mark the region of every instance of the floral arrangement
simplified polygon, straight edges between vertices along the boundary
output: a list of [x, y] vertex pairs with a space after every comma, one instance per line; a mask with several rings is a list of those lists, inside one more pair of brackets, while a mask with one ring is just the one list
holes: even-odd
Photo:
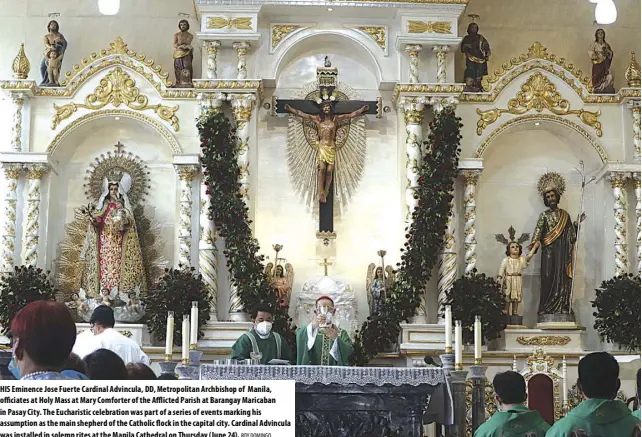
[[259, 254], [260, 247], [258, 242], [252, 235], [247, 207], [240, 192], [241, 186], [239, 182], [241, 171], [237, 161], [239, 151], [239, 142], [233, 126], [225, 115], [216, 111], [208, 111], [202, 115], [197, 124], [201, 140], [201, 162], [205, 169], [205, 182], [211, 201], [210, 216], [214, 222], [220, 236], [225, 242], [226, 265], [229, 271], [232, 283], [236, 288], [245, 309], [249, 312], [260, 303], [273, 309], [273, 329], [286, 337], [294, 345], [294, 331], [287, 310], [279, 304], [277, 295], [270, 284], [263, 265], [264, 257]]
[[595, 318], [594, 327], [603, 341], [616, 344], [629, 351], [639, 351], [641, 337], [640, 326], [640, 308], [641, 300], [640, 283], [641, 277], [631, 274], [614, 277], [603, 282], [597, 290], [592, 306], [595, 310], [593, 314]]
[[430, 134], [425, 145], [426, 152], [419, 171], [419, 186], [416, 192], [417, 206], [412, 215], [412, 223], [406, 230], [406, 241], [402, 250], [401, 262], [397, 266], [396, 281], [387, 294], [388, 298], [377, 314], [369, 316], [356, 335], [353, 343], [354, 353], [350, 360], [352, 365], [365, 365], [379, 353], [385, 351], [388, 346], [397, 342], [400, 330], [400, 323], [414, 316], [424, 294], [426, 285], [437, 262], [450, 214], [454, 179], [457, 177], [462, 124], [452, 108], [448, 107], [437, 114], [430, 124]]
[[[183, 268], [180, 264], [178, 269], [165, 269], [165, 273], [141, 299], [146, 309], [145, 321], [151, 333], [159, 340], [165, 340], [167, 325], [167, 316], [169, 311], [173, 311], [176, 322], [174, 326], [174, 344], [179, 345], [182, 338], [181, 334], [183, 314], [190, 315], [192, 302], [198, 302], [199, 314], [199, 327], [206, 323], [210, 318], [210, 308], [209, 293], [200, 275], [195, 273], [195, 268]], [[201, 331], [198, 338], [202, 336]]]
[[484, 343], [498, 338], [506, 327], [504, 310], [505, 302], [499, 283], [493, 278], [479, 273], [474, 268], [471, 273], [463, 276], [456, 280], [451, 288], [447, 290], [444, 305], [451, 305], [453, 320], [460, 320], [462, 324], [462, 340], [464, 344], [474, 344], [474, 328], [475, 316], [480, 316], [482, 324], [482, 339]]
[[54, 300], [58, 291], [54, 286], [49, 277], [51, 271], [44, 271], [33, 266], [16, 266], [13, 271], [3, 274], [0, 280], [0, 325], [3, 329], [3, 334], [6, 334], [10, 328], [11, 322], [13, 318], [23, 307], [32, 302], [40, 300]]

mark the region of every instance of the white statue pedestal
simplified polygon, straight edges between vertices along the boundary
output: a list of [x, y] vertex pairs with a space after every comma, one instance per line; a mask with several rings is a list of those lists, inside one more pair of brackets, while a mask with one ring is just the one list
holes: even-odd
[[[116, 323], [114, 327], [115, 330], [136, 342], [140, 347], [151, 345], [151, 340], [149, 332], [145, 324], [126, 324]], [[77, 334], [90, 329], [90, 323], [76, 323]]]
[[205, 334], [198, 342], [198, 347], [200, 348], [231, 349], [238, 338], [244, 333], [248, 331], [252, 328], [252, 322], [222, 321], [210, 321], [204, 325], [200, 330]]
[[308, 281], [304, 283], [301, 290], [298, 294], [294, 320], [298, 326], [303, 327], [309, 323], [314, 310], [317, 299], [322, 296], [327, 296], [333, 299], [335, 307], [334, 323], [344, 329], [352, 336], [358, 327], [357, 316], [357, 303], [352, 289], [350, 285], [329, 276], [321, 276]]
[[443, 324], [401, 323], [401, 339], [400, 350], [402, 353], [407, 352], [422, 352], [432, 350], [443, 350], [445, 346], [445, 329]]
[[511, 352], [532, 352], [535, 347], [541, 347], [549, 353], [580, 353], [585, 350], [584, 339], [584, 334], [585, 328], [575, 329], [571, 330], [567, 329], [524, 329], [506, 328], [500, 340], [500, 346], [503, 350]]

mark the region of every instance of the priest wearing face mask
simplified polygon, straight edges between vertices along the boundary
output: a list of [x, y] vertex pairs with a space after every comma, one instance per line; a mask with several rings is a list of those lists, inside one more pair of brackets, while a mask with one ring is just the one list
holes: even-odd
[[289, 345], [286, 341], [280, 334], [271, 331], [272, 327], [272, 309], [266, 305], [259, 304], [255, 308], [252, 313], [253, 328], [249, 331], [240, 336], [233, 346], [231, 358], [237, 360], [251, 359], [251, 353], [261, 353], [260, 364], [267, 364], [273, 359], [293, 361], [293, 355]]
[[353, 348], [348, 333], [333, 323], [335, 309], [333, 300], [327, 296], [321, 296], [316, 302], [315, 319], [305, 327], [297, 329], [296, 334], [297, 358], [297, 365], [349, 366], [349, 359], [353, 352]]

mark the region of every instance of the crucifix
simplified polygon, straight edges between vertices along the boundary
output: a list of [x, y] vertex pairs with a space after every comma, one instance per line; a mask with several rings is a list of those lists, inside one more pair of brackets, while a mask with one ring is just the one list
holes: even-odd
[[289, 113], [300, 119], [306, 126], [309, 132], [311, 128], [316, 133], [316, 138], [311, 141], [306, 137], [306, 144], [302, 153], [293, 158], [289, 152], [289, 159], [296, 161], [298, 165], [308, 164], [306, 159], [301, 156], [311, 156], [306, 152], [311, 146], [316, 156], [314, 164], [315, 168], [304, 168], [297, 171], [316, 172], [316, 177], [313, 181], [317, 187], [317, 192], [311, 194], [317, 197], [319, 216], [319, 225], [316, 237], [326, 239], [335, 237], [333, 217], [334, 213], [335, 186], [335, 166], [348, 165], [347, 163], [337, 162], [337, 152], [340, 147], [337, 143], [337, 134], [339, 129], [353, 119], [362, 115], [371, 114], [381, 117], [381, 99], [376, 101], [338, 100], [339, 94], [336, 90], [338, 83], [338, 69], [332, 67], [327, 55], [323, 66], [317, 69], [318, 92], [313, 93], [317, 100], [296, 100], [274, 99], [274, 113], [279, 114]]
[[117, 149], [117, 153], [122, 153], [125, 146], [119, 141], [118, 142], [116, 145], [113, 146]]
[[328, 262], [327, 258], [324, 258], [324, 261], [318, 265], [324, 267], [324, 276], [328, 276], [328, 266], [330, 266], [334, 264], [330, 262]]

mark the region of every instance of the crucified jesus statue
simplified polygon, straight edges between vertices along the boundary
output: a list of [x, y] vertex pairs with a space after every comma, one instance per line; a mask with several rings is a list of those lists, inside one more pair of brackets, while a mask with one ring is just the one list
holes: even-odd
[[315, 124], [317, 133], [317, 161], [319, 192], [319, 202], [325, 203], [328, 197], [330, 186], [332, 181], [335, 163], [336, 147], [335, 143], [337, 130], [341, 121], [358, 117], [368, 111], [369, 106], [365, 105], [359, 109], [350, 113], [335, 115], [332, 101], [326, 101], [321, 104], [321, 111], [318, 115], [306, 113], [286, 104], [284, 110], [290, 113], [305, 120], [309, 120]]

